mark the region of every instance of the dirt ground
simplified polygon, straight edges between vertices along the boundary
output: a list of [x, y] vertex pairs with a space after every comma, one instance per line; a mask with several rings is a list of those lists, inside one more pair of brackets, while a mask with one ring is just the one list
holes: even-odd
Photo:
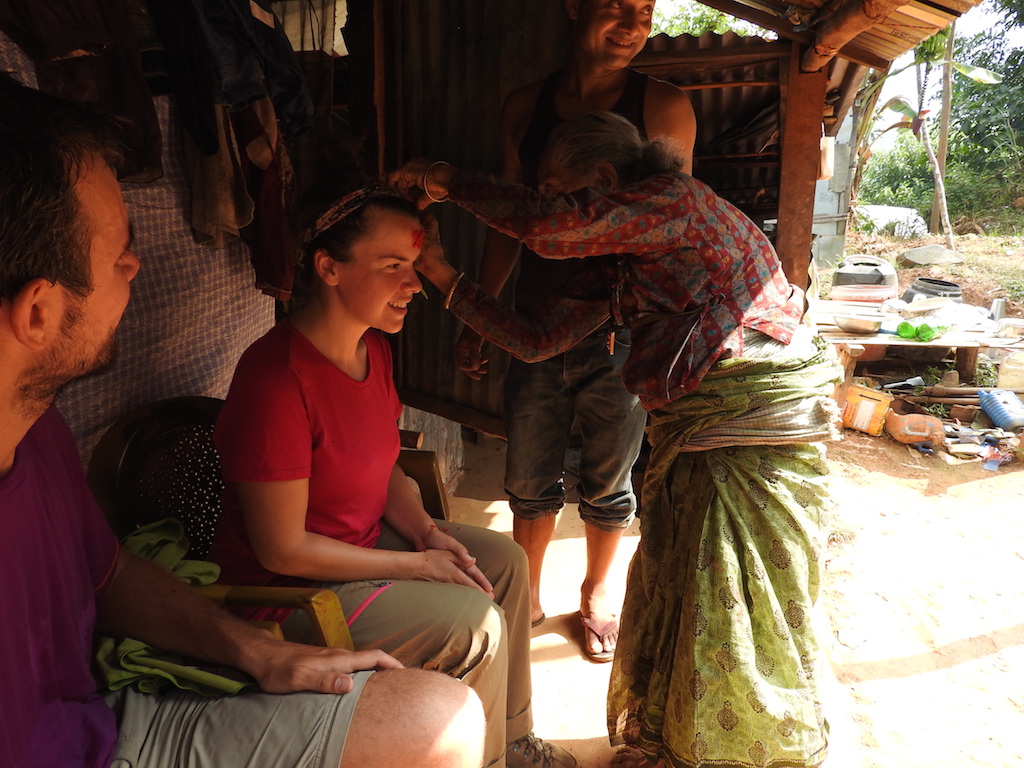
[[[965, 461], [944, 454], [924, 455], [887, 437], [846, 430], [844, 440], [829, 447], [837, 503], [822, 602], [832, 641], [832, 660], [838, 686], [833, 704], [833, 749], [828, 768], [943, 768], [955, 766], [1018, 767], [1024, 764], [1024, 462], [1019, 457], [995, 471], [985, 470], [979, 460]], [[1015, 297], [1024, 281], [1024, 238], [958, 236], [956, 245], [965, 263], [940, 267], [905, 268], [896, 256], [908, 247], [945, 243], [938, 236], [908, 243], [852, 234], [847, 237], [846, 254], [863, 253], [885, 257], [897, 264], [900, 294], [918, 277], [939, 278], [960, 284], [964, 302], [988, 308], [995, 297], [1007, 298], [1007, 317], [1024, 317], [1024, 302]]]
[[[830, 687], [826, 713], [831, 725], [831, 750], [824, 768], [1021, 768], [1024, 761], [1024, 461], [1016, 461], [989, 472], [978, 462], [921, 454], [887, 437], [846, 430], [842, 441], [828, 444], [835, 509], [820, 602], [822, 630], [827, 635], [835, 683]], [[583, 768], [610, 768], [614, 750], [607, 745], [604, 702], [610, 669], [581, 659], [577, 588], [587, 559], [583, 528], [572, 502], [562, 514], [546, 559], [542, 596], [549, 620], [533, 631], [534, 720], [538, 734], [572, 750]], [[499, 439], [482, 437], [466, 446], [466, 474], [452, 503], [455, 519], [511, 534], [512, 521], [502, 488], [505, 443]], [[639, 539], [639, 522], [634, 522], [620, 546], [609, 580], [609, 597], [621, 602], [628, 563]]]
[[846, 430], [844, 440], [829, 447], [837, 503], [822, 602], [832, 638], [832, 661], [839, 688], [833, 704], [833, 748], [829, 768], [943, 768], [955, 766], [1018, 767], [1024, 764], [1024, 464], [1018, 460], [989, 472], [977, 461], [965, 462], [943, 454], [925, 455], [889, 439]]
[[[990, 472], [977, 460], [965, 461], [940, 453], [926, 456], [892, 440], [846, 429], [843, 441], [828, 446], [836, 505], [821, 597], [822, 631], [831, 638], [830, 652], [835, 678], [827, 704], [832, 746], [824, 768], [1019, 768], [1024, 765], [1024, 460], [1016, 460]], [[586, 545], [574, 504], [561, 514], [545, 563], [542, 597], [549, 619], [534, 631], [532, 650], [535, 722], [538, 734], [573, 750], [583, 768], [610, 768], [613, 753], [604, 727], [608, 666], [586, 663], [579, 652], [578, 587], [586, 561]], [[501, 486], [505, 443], [492, 437], [467, 446], [466, 474], [454, 499], [456, 518], [509, 533], [513, 524]], [[956, 268], [900, 269], [901, 288], [920, 275], [960, 282], [967, 302], [987, 307], [1015, 270], [1024, 280], [1024, 240], [986, 238], [980, 245], [963, 236], [960, 247], [977, 246], [982, 255]], [[609, 597], [621, 601], [627, 565], [639, 537], [637, 522], [626, 533], [609, 577]], [[861, 240], [847, 253], [892, 253], [915, 244]], [[1022, 304], [1009, 301], [1010, 316], [1024, 316]]]

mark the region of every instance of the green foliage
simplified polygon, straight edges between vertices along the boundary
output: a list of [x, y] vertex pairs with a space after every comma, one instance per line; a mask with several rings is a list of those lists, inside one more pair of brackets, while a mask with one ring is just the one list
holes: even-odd
[[1005, 29], [994, 27], [980, 34], [958, 39], [956, 57], [960, 61], [998, 71], [1003, 75], [1002, 82], [991, 84], [980, 84], [965, 78], [954, 78], [952, 117], [953, 124], [966, 136], [981, 146], [991, 148], [1001, 144], [1022, 145], [1021, 135], [1024, 130], [1024, 116], [1020, 108], [1024, 95], [1024, 50], [1011, 47], [1005, 37]]
[[975, 386], [982, 387], [993, 387], [997, 386], [998, 378], [998, 365], [990, 358], [986, 355], [979, 355], [977, 360], [976, 373], [974, 382]]
[[[1020, 106], [1024, 101], [1024, 50], [1011, 46], [1005, 36], [1005, 26], [994, 25], [983, 33], [957, 39], [954, 59], [962, 64], [958, 71], [979, 67], [999, 72], [1002, 78], [988, 78], [984, 84], [960, 75], [953, 78], [951, 125], [945, 179], [946, 195], [951, 221], [966, 217], [993, 234], [999, 232], [1015, 234], [1024, 231], [1024, 210], [1014, 203], [1024, 196], [1024, 111]], [[908, 131], [902, 131], [892, 150], [875, 153], [867, 164], [859, 192], [859, 201], [915, 207], [928, 220], [933, 197], [933, 183], [923, 149]], [[929, 121], [933, 146], [937, 143], [936, 121]]]
[[[1006, 293], [1006, 297], [1012, 301], [1024, 301], [1024, 279], [1010, 277], [1004, 282], [1003, 287]], [[1021, 227], [1022, 231], [1024, 231], [1024, 227]]]
[[[1024, 50], [1014, 49], [1006, 35], [1007, 24], [994, 24], [980, 35], [956, 38], [951, 61], [946, 61], [952, 29], [948, 28], [919, 44], [913, 52], [920, 100], [915, 108], [896, 97], [875, 112], [875, 99], [864, 99], [871, 116], [858, 127], [858, 171], [854, 194], [863, 202], [915, 207], [927, 220], [933, 200], [934, 180], [923, 148], [902, 135], [893, 151], [870, 154], [870, 146], [884, 132], [897, 129], [905, 135], [909, 117], [917, 134], [922, 123], [930, 129], [918, 139], [928, 139], [933, 148], [937, 146], [937, 122], [916, 115], [917, 109], [928, 109], [941, 78], [935, 76], [944, 62], [954, 67], [950, 146], [946, 160], [945, 195], [950, 221], [963, 215], [988, 228], [1017, 233], [1024, 224], [1024, 212], [1012, 204], [1024, 194], [1024, 115], [1018, 107], [1024, 98]], [[868, 135], [886, 110], [896, 111], [904, 120]], [[903, 69], [865, 81], [862, 98], [877, 92], [884, 80]]]
[[933, 180], [926, 155], [921, 145], [909, 131], [900, 131], [892, 149], [873, 153], [868, 161], [858, 195], [858, 202], [916, 208], [927, 219], [932, 200]]
[[[983, 354], [978, 356], [975, 376], [973, 380], [960, 382], [962, 386], [995, 387], [999, 368], [990, 358]], [[933, 386], [939, 384], [946, 374], [956, 370], [955, 362], [947, 362], [927, 367], [925, 371], [921, 376], [925, 381], [925, 386]], [[931, 406], [925, 405], [924, 408], [934, 415], [948, 419], [949, 405], [933, 404]]]
[[652, 34], [662, 33], [675, 37], [683, 34], [697, 36], [709, 31], [719, 35], [732, 31], [741, 36], [761, 36], [773, 40], [776, 35], [750, 23], [714, 9], [693, 0], [659, 0], [655, 8], [652, 29]]
[[1004, 20], [1006, 23], [1017, 26], [1024, 26], [1024, 0], [997, 0], [992, 4], [1002, 11]]
[[[1024, 168], [1010, 151], [1003, 147], [987, 148], [974, 143], [962, 133], [954, 130], [950, 137], [945, 184], [950, 217], [954, 221], [963, 217], [971, 219], [991, 234], [1001, 233], [1016, 234], [1024, 231], [1024, 211], [1014, 207], [1014, 201], [1024, 195]], [[891, 150], [875, 152], [868, 161], [858, 195], [858, 202], [916, 208], [926, 220], [930, 217], [933, 194], [933, 180], [923, 148], [909, 131], [902, 131]], [[936, 125], [929, 125], [934, 134]]]
[[[960, 201], [950, 203], [950, 208], [970, 212], [979, 218], [997, 222], [997, 228], [1007, 231], [1021, 231], [1024, 226], [1024, 212], [1012, 203], [1024, 195], [1024, 114], [1020, 106], [1024, 101], [1024, 49], [1014, 48], [1006, 36], [1007, 24], [995, 24], [983, 33], [957, 39], [956, 58], [961, 61], [1001, 72], [1002, 81], [991, 84], [980, 84], [964, 78], [954, 78], [951, 121], [954, 132], [951, 142], [947, 184], [951, 197], [959, 193]], [[1018, 0], [1023, 9], [1024, 0]]]
[[952, 406], [944, 404], [930, 403], [932, 404], [921, 404], [920, 406], [927, 414], [945, 421], [950, 419], [951, 410]]
[[[866, 216], [861, 215], [858, 209], [854, 207], [852, 223], [855, 230], [860, 233], [871, 235], [879, 234], [877, 223], [872, 219]], [[827, 298], [827, 290], [822, 294], [821, 298]]]

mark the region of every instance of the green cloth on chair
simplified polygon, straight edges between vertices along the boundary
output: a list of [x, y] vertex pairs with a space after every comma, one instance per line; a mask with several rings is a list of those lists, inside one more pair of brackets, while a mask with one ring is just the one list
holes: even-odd
[[[112, 692], [132, 684], [143, 693], [154, 693], [170, 686], [208, 696], [238, 693], [253, 684], [219, 674], [210, 668], [190, 664], [183, 657], [156, 649], [134, 639], [97, 635], [96, 658], [101, 684]], [[202, 586], [215, 582], [221, 573], [218, 565], [208, 562], [184, 559], [189, 545], [179, 521], [168, 518], [143, 527], [125, 537], [121, 544], [128, 550], [169, 570], [191, 586]], [[219, 670], [230, 673], [234, 670]]]

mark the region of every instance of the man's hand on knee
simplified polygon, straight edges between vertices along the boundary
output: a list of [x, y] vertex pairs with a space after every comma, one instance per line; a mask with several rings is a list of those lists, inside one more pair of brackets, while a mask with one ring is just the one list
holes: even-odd
[[352, 673], [365, 670], [399, 669], [403, 666], [395, 659], [381, 650], [350, 651], [342, 648], [324, 648], [272, 640], [258, 651], [259, 655], [247, 669], [255, 678], [261, 689], [269, 693], [288, 693], [302, 691], [313, 691], [325, 693], [346, 693], [353, 688]]

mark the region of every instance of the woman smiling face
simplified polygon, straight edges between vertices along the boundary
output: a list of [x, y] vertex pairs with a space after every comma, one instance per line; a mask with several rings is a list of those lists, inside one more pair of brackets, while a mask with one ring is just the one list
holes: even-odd
[[353, 242], [349, 250], [350, 259], [336, 262], [325, 253], [319, 259], [319, 271], [327, 293], [334, 293], [345, 317], [361, 326], [372, 327], [388, 333], [396, 333], [402, 329], [412, 297], [423, 287], [414, 266], [420, 255], [423, 236], [422, 226], [416, 217], [400, 212], [377, 207], [371, 204], [366, 211], [365, 234]]

